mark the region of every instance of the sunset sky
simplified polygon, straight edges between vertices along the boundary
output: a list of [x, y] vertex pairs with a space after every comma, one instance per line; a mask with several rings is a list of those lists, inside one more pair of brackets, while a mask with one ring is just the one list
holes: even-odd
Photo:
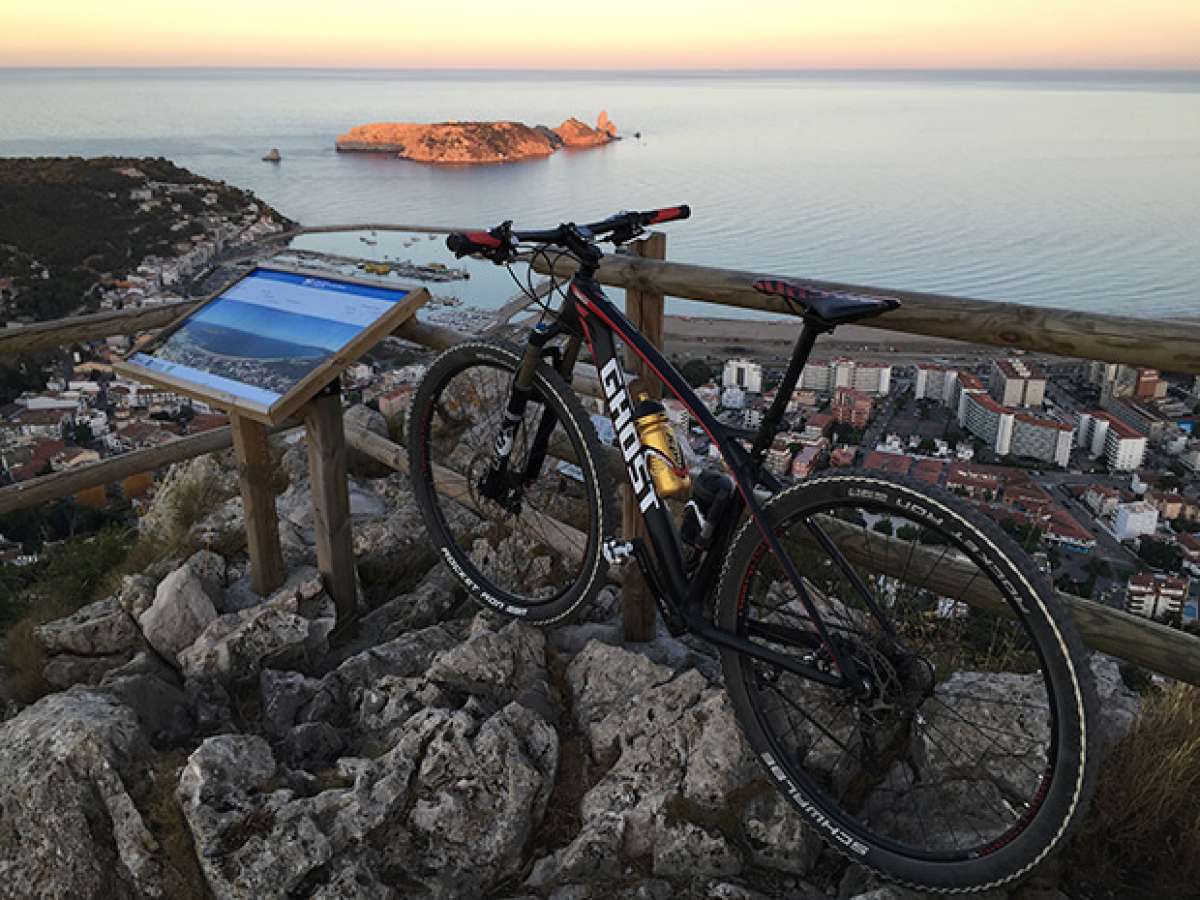
[[546, 0], [457, 0], [420, 3], [372, 0], [173, 0], [0, 0], [0, 66], [178, 65], [618, 69], [627, 68], [1099, 68], [1200, 69], [1200, 0], [819, 0], [609, 0], [555, 4]]

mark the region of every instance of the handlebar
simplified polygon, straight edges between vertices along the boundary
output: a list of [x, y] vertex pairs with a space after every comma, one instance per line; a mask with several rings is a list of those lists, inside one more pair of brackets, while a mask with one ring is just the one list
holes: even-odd
[[608, 238], [615, 244], [625, 243], [641, 234], [646, 226], [686, 219], [691, 215], [687, 204], [646, 211], [626, 211], [597, 222], [582, 225], [564, 223], [553, 229], [514, 231], [508, 221], [490, 230], [451, 233], [445, 243], [458, 259], [467, 255], [478, 254], [499, 264], [507, 262], [513, 257], [519, 244], [559, 245], [578, 254], [584, 254], [594, 241]]

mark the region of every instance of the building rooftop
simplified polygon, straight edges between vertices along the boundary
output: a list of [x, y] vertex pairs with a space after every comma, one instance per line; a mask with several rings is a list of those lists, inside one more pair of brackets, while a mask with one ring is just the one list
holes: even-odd
[[907, 475], [911, 469], [915, 461], [913, 457], [906, 454], [893, 453], [876, 450], [872, 450], [867, 455], [863, 464], [865, 468], [901, 475]]
[[1049, 428], [1064, 431], [1073, 431], [1075, 426], [1046, 417], [1032, 415], [1024, 413], [1017, 413], [1015, 417], [1018, 421], [1038, 427]]

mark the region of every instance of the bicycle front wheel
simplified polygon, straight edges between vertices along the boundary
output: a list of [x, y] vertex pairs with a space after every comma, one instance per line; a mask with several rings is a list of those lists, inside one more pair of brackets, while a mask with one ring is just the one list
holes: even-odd
[[[727, 689], [743, 730], [767, 772], [792, 803], [835, 848], [882, 875], [917, 889], [950, 892], [985, 890], [1019, 879], [1062, 843], [1082, 815], [1096, 766], [1086, 727], [1095, 696], [1079, 638], [1047, 580], [1002, 529], [939, 489], [870, 472], [849, 472], [813, 478], [773, 497], [766, 507], [771, 526], [804, 579], [806, 591], [839, 656], [850, 659], [859, 676], [854, 689], [828, 686], [728, 649], [721, 651]], [[812, 617], [753, 521], [745, 523], [729, 550], [716, 597], [719, 626], [836, 675], [831, 648], [814, 638]]]
[[601, 464], [601, 448], [593, 426], [579, 400], [558, 373], [542, 362], [535, 370], [531, 397], [513, 440], [502, 495], [484, 490], [482, 484], [494, 457], [510, 392], [523, 353], [514, 346], [494, 341], [468, 341], [446, 351], [430, 366], [415, 395], [408, 420], [409, 462], [414, 493], [432, 541], [449, 568], [476, 599], [505, 614], [541, 625], [561, 620], [597, 594], [607, 567], [601, 549], [613, 526], [611, 482]]

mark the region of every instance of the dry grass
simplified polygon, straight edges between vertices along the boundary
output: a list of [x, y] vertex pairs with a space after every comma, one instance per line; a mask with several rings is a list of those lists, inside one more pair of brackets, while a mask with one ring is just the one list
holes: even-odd
[[1113, 897], [1170, 898], [1196, 896], [1196, 873], [1200, 871], [1200, 689], [1180, 683], [1146, 699], [1134, 727], [1106, 759], [1092, 807], [1069, 853], [1070, 870], [1084, 875], [1087, 884]]
[[229, 498], [230, 494], [219, 478], [205, 475], [207, 477], [182, 478], [156, 499], [156, 504], [163, 512], [163, 534], [155, 536], [162, 542], [172, 547], [186, 549], [191, 528], [201, 521]]
[[41, 677], [45, 662], [43, 650], [35, 634], [36, 626], [73, 613], [85, 605], [111, 593], [119, 586], [121, 575], [126, 572], [131, 550], [136, 544], [133, 532], [127, 529], [109, 528], [91, 536], [69, 541], [53, 553], [40, 577], [14, 601], [24, 613], [4, 634], [3, 663], [8, 672], [7, 689], [13, 699], [28, 703], [45, 694], [48, 688]]
[[209, 894], [203, 874], [199, 866], [191, 834], [175, 791], [180, 772], [186, 761], [186, 753], [179, 752], [158, 757], [150, 768], [141, 772], [127, 785], [134, 803], [161, 849], [164, 864], [163, 877], [168, 896], [180, 900], [207, 900]]

